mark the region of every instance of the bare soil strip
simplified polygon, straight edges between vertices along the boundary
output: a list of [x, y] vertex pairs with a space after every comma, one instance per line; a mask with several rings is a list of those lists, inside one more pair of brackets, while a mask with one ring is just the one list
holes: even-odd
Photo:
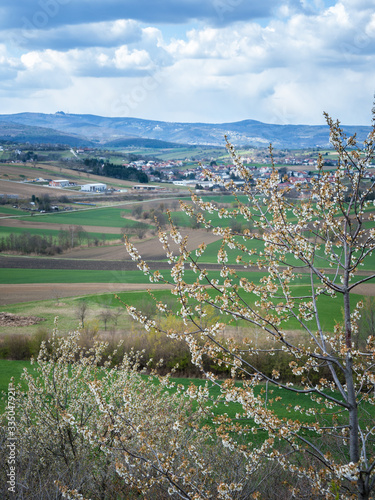
[[58, 300], [65, 297], [82, 296], [93, 294], [113, 293], [114, 294], [123, 291], [142, 291], [146, 294], [146, 288], [151, 290], [162, 289], [168, 289], [168, 285], [156, 284], [130, 284], [108, 283], [93, 283], [71, 284], [67, 283], [43, 284], [20, 284], [2, 285], [0, 291], [0, 306], [5, 305], [34, 301], [51, 300]]

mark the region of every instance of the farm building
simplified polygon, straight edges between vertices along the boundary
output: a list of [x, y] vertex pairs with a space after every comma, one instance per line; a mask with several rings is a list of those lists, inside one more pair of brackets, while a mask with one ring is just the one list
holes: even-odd
[[49, 186], [54, 187], [60, 187], [60, 188], [69, 186], [70, 182], [70, 181], [65, 179], [61, 179], [59, 180], [53, 180], [49, 182]]
[[107, 185], [103, 183], [97, 183], [93, 184], [86, 184], [81, 186], [81, 191], [94, 192], [99, 192], [106, 191], [107, 189]]

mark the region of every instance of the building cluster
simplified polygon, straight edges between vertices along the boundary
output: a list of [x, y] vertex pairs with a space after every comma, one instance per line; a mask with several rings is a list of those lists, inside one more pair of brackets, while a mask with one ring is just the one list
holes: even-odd
[[[242, 184], [241, 179], [237, 176], [236, 167], [232, 164], [217, 164], [212, 160], [209, 165], [204, 165], [186, 169], [180, 169], [174, 168], [166, 172], [162, 166], [161, 172], [166, 173], [164, 177], [164, 182], [169, 182], [175, 185], [210, 190], [214, 189], [223, 190], [226, 182], [232, 180], [237, 184]], [[294, 169], [289, 166], [288, 168], [280, 165], [275, 166], [279, 173], [279, 179], [280, 187], [288, 187], [292, 189], [298, 185], [304, 189], [308, 190], [313, 178], [317, 178], [320, 175], [316, 169], [317, 161], [308, 159], [304, 164], [313, 169], [309, 170]], [[270, 176], [272, 172], [272, 168], [268, 165], [261, 166], [248, 164], [247, 167], [250, 171], [254, 180], [259, 179], [265, 179]], [[222, 179], [222, 183], [216, 184], [207, 178], [206, 171], [214, 174]], [[368, 171], [365, 177], [372, 179], [375, 175], [375, 169]], [[148, 174], [151, 181], [160, 181], [160, 178]], [[332, 175], [327, 179], [331, 182], [335, 182], [334, 171], [332, 169]], [[159, 169], [158, 165], [153, 165], [154, 169]]]
[[[190, 158], [183, 160], [156, 160], [138, 159], [122, 165], [126, 167], [133, 167], [147, 175], [146, 182], [133, 185], [132, 191], [147, 191], [166, 190], [161, 183], [167, 183], [192, 189], [225, 191], [225, 184], [230, 180], [239, 185], [243, 184], [234, 165], [214, 158], [206, 158], [200, 163]], [[309, 190], [312, 178], [318, 175], [316, 168], [317, 164], [317, 153], [285, 151], [275, 151], [274, 161], [279, 174], [279, 182], [281, 186], [293, 189], [297, 185], [304, 190]], [[265, 150], [254, 150], [246, 152], [242, 158], [243, 162], [250, 171], [254, 180], [265, 179], [271, 175], [272, 170], [270, 166], [271, 160], [269, 153]], [[111, 191], [125, 191], [108, 188], [107, 184], [98, 182], [80, 185], [67, 179], [29, 179], [25, 182], [42, 183], [57, 188], [75, 188], [88, 193], [103, 193]], [[323, 156], [327, 168], [332, 168], [332, 175], [329, 180], [334, 181], [333, 172], [338, 160], [331, 156]], [[223, 182], [215, 183], [208, 178], [207, 171], [221, 178]], [[95, 151], [90, 148], [85, 148], [78, 150], [72, 150], [76, 154], [85, 154]], [[374, 177], [375, 173], [374, 169], [367, 174], [370, 179]], [[135, 178], [131, 180], [138, 182]]]

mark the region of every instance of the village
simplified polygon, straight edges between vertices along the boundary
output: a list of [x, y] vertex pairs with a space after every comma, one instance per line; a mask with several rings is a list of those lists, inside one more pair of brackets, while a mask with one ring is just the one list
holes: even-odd
[[[23, 165], [28, 175], [23, 176], [22, 182], [55, 188], [90, 195], [106, 195], [136, 192], [141, 193], [162, 192], [166, 194], [172, 190], [178, 189], [226, 193], [225, 184], [231, 181], [239, 187], [243, 182], [237, 175], [236, 167], [231, 162], [223, 147], [221, 150], [210, 148], [193, 154], [189, 157], [181, 158], [182, 147], [175, 150], [155, 151], [103, 150], [96, 148], [51, 148], [39, 145], [24, 144], [12, 145], [4, 143], [1, 147], [0, 163], [6, 161], [10, 164]], [[308, 195], [312, 179], [320, 176], [317, 167], [319, 154], [323, 160], [325, 168], [332, 173], [328, 180], [334, 182], [334, 172], [337, 166], [337, 160], [329, 150], [312, 149], [308, 150], [274, 150], [272, 160], [268, 148], [252, 148], [240, 151], [241, 159], [250, 172], [254, 183], [259, 179], [265, 179], [270, 176], [273, 168], [279, 172], [279, 187], [287, 189], [291, 197], [304, 197]], [[46, 161], [57, 166], [65, 172], [66, 178], [60, 178], [56, 175], [49, 177], [37, 177], [32, 175], [39, 165], [43, 165]], [[375, 175], [375, 165], [370, 165], [365, 178], [373, 179]], [[132, 181], [126, 187], [117, 185], [116, 179], [124, 179]], [[222, 182], [215, 183], [208, 178], [211, 174], [221, 178]], [[114, 178], [114, 183], [108, 183], [108, 178]], [[100, 176], [107, 177], [101, 183]]]

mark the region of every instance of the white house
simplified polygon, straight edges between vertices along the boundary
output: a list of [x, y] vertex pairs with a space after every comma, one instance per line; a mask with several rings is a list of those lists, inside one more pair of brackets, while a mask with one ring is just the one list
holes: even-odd
[[102, 192], [107, 190], [107, 185], [103, 183], [96, 183], [94, 184], [86, 184], [81, 186], [81, 191], [92, 192]]

